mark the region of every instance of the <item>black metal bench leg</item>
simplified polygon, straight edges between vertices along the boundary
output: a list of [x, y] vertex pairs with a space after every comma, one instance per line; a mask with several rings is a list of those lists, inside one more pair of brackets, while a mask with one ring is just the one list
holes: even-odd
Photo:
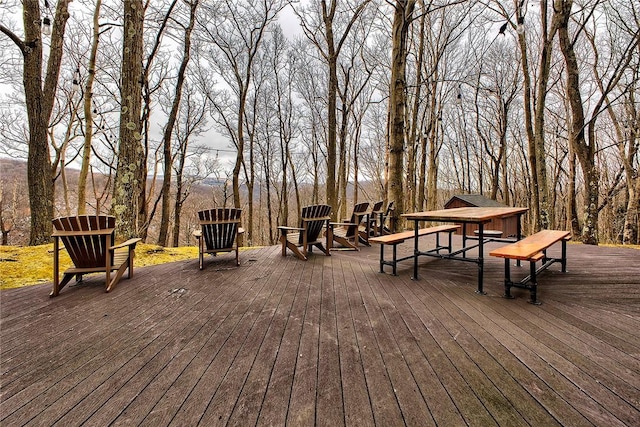
[[440, 254], [440, 233], [435, 233], [436, 235], [436, 253], [439, 254]]
[[395, 277], [397, 275], [396, 271], [397, 267], [397, 244], [393, 244], [393, 258], [392, 273]]
[[[467, 244], [466, 243], [467, 239], [466, 232], [466, 223], [463, 223], [462, 226], [462, 247], [463, 249], [466, 248]], [[465, 258], [466, 258], [466, 251], [462, 251], [462, 257]]]
[[529, 302], [535, 305], [539, 305], [542, 303], [537, 300], [537, 287], [536, 268], [535, 261], [531, 260], [530, 263], [530, 294], [531, 298]]
[[415, 219], [414, 224], [414, 255], [413, 275], [412, 280], [418, 280], [418, 264], [419, 248], [419, 244], [418, 240], [419, 236], [419, 221]]
[[384, 244], [381, 244], [380, 247], [380, 273], [384, 273]]
[[510, 275], [510, 261], [512, 261], [508, 258], [505, 258], [505, 279], [504, 283], [505, 287], [505, 293], [504, 297], [510, 299], [515, 298], [511, 295], [510, 291], [512, 283]]
[[561, 264], [561, 270], [564, 274], [567, 270], [566, 268], [567, 266], [567, 256], [566, 251], [567, 247], [567, 243], [566, 239], [563, 239], [561, 243], [562, 243], [562, 247]]

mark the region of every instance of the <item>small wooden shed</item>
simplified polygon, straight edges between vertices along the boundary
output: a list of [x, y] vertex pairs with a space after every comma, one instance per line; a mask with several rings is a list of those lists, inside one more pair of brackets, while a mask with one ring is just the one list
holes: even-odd
[[[462, 195], [454, 195], [450, 200], [445, 203], [445, 209], [464, 207], [506, 207], [506, 205], [479, 194], [464, 194]], [[502, 230], [502, 237], [509, 237], [517, 235], [517, 216], [500, 219], [495, 219], [485, 225], [485, 230]], [[472, 234], [477, 230], [477, 226], [473, 224], [467, 224], [466, 231], [468, 236]], [[462, 229], [458, 229], [457, 234], [462, 234]]]

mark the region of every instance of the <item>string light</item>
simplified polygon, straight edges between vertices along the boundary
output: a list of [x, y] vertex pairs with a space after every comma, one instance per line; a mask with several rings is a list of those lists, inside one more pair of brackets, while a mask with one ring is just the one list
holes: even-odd
[[47, 36], [50, 36], [52, 32], [51, 23], [50, 17], [46, 16], [43, 18], [43, 22], [42, 33]]
[[47, 36], [50, 36], [52, 32], [52, 26], [51, 19], [49, 16], [50, 8], [49, 4], [47, 0], [45, 0], [45, 15], [42, 21], [42, 33]]
[[519, 18], [518, 16], [518, 20], [516, 28], [516, 32], [521, 35], [524, 34], [525, 30], [524, 23], [524, 16], [520, 16]]
[[80, 72], [79, 68], [76, 68], [72, 82], [72, 89], [74, 93], [80, 90], [80, 78], [81, 80]]

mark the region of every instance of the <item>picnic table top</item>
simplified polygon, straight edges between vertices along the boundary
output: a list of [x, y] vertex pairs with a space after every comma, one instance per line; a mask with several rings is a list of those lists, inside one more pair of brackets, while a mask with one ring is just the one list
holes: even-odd
[[409, 213], [401, 215], [409, 220], [451, 221], [470, 222], [487, 222], [493, 219], [523, 214], [528, 211], [528, 208], [520, 207], [462, 207], [456, 208]]

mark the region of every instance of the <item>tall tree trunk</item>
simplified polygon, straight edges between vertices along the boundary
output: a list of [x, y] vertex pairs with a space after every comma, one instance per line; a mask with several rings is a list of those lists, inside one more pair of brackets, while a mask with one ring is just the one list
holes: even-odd
[[548, 29], [547, 7], [546, 0], [541, 3], [542, 49], [540, 56], [539, 73], [535, 103], [534, 130], [535, 163], [536, 169], [532, 169], [536, 176], [537, 189], [539, 204], [539, 214], [536, 223], [537, 229], [550, 227], [551, 211], [552, 207], [549, 201], [550, 196], [548, 182], [546, 162], [545, 133], [545, 114], [547, 90], [551, 66], [552, 44], [557, 28], [558, 22], [558, 18], [557, 13], [554, 13], [550, 29]]
[[427, 165], [428, 161], [427, 150], [427, 140], [428, 138], [426, 134], [425, 134], [420, 137], [420, 149], [421, 153], [419, 167], [418, 175], [417, 196], [416, 206], [417, 210], [422, 210], [425, 206], [425, 200], [427, 177]]
[[337, 142], [337, 92], [338, 88], [337, 65], [338, 52], [336, 50], [333, 31], [333, 20], [336, 8], [336, 0], [332, 1], [329, 9], [327, 9], [326, 1], [322, 0], [323, 19], [325, 26], [327, 49], [327, 57], [329, 76], [328, 86], [327, 125], [327, 164], [326, 195], [328, 205], [333, 207], [332, 212], [334, 219], [337, 218], [338, 196], [338, 190], [336, 184]]
[[[190, 15], [189, 22], [184, 34], [183, 57], [178, 71], [175, 90], [175, 94], [170, 112], [164, 132], [162, 144], [163, 144], [164, 164], [162, 191], [162, 202], [160, 228], [157, 244], [163, 246], [167, 245], [169, 225], [171, 212], [171, 184], [173, 163], [172, 137], [175, 124], [177, 120], [180, 106], [187, 67], [190, 60], [191, 34], [195, 24], [196, 12], [199, 1], [195, 0], [190, 5]], [[176, 198], [181, 197], [177, 193]]]
[[[521, 64], [523, 72], [523, 95], [524, 125], [526, 133], [528, 145], [528, 159], [531, 172], [531, 191], [530, 214], [531, 223], [533, 227], [533, 231], [538, 231], [540, 228], [540, 206], [537, 159], [531, 107], [532, 107], [532, 86], [529, 65], [526, 41], [526, 37], [522, 34], [518, 36], [521, 55], [522, 55]], [[546, 0], [544, 0], [545, 5], [541, 4], [541, 9], [546, 6]]]
[[[407, 209], [414, 211], [417, 205], [417, 199], [416, 170], [418, 150], [421, 139], [419, 133], [424, 131], [423, 126], [419, 126], [418, 121], [420, 106], [422, 101], [421, 96], [423, 71], [424, 53], [426, 12], [420, 16], [419, 31], [418, 51], [415, 65], [416, 73], [414, 100], [411, 113], [410, 131], [408, 141], [407, 182], [407, 194], [406, 199], [408, 200]], [[421, 11], [424, 12], [424, 3], [420, 2]], [[430, 110], [431, 114], [434, 111]], [[432, 99], [434, 93], [432, 92]]]
[[573, 144], [569, 141], [569, 153], [568, 157], [569, 165], [569, 175], [567, 192], [568, 196], [567, 202], [568, 218], [570, 228], [573, 236], [578, 236], [581, 234], [581, 230], [579, 218], [577, 210], [577, 203], [576, 196], [577, 192], [576, 187], [576, 175], [577, 169], [576, 156], [573, 148]]
[[433, 128], [429, 135], [428, 154], [427, 185], [426, 206], [427, 210], [433, 210], [437, 208], [437, 187], [439, 160], [438, 155], [439, 150], [438, 147], [438, 140], [440, 132], [438, 131], [437, 126], [433, 126]]
[[[639, 230], [640, 222], [640, 168], [633, 166], [633, 159], [638, 155], [639, 149], [638, 141], [640, 140], [640, 126], [635, 126], [631, 125], [625, 132], [621, 132], [620, 136], [622, 140], [628, 139], [628, 149], [625, 154], [624, 144], [619, 144], [620, 154], [624, 164], [628, 198], [623, 229], [623, 244], [640, 244], [640, 234]], [[638, 123], [637, 117], [632, 123]]]
[[0, 22], [0, 31], [9, 37], [21, 51], [23, 58], [23, 83], [29, 130], [27, 168], [27, 177], [29, 192], [30, 218], [30, 232], [29, 245], [38, 245], [50, 242], [54, 210], [54, 173], [50, 155], [47, 131], [56, 93], [63, 49], [63, 40], [67, 21], [69, 17], [68, 8], [69, 0], [58, 0], [52, 27], [49, 55], [43, 83], [43, 47], [41, 31], [41, 14], [38, 0], [23, 0], [24, 41]]
[[[623, 233], [623, 244], [640, 244], [640, 234], [639, 230], [640, 224], [640, 176], [636, 173], [635, 179], [631, 181], [632, 185], [628, 190], [629, 194], [629, 200], [626, 211]], [[634, 180], [636, 184], [632, 184]]]
[[142, 0], [124, 0], [123, 52], [122, 57], [121, 88], [120, 141], [118, 153], [118, 161], [114, 186], [112, 211], [116, 219], [116, 231], [119, 239], [127, 239], [137, 236], [138, 232], [137, 216], [139, 208], [138, 204], [142, 186], [146, 185], [143, 165], [141, 159], [143, 152], [141, 130], [142, 80], [143, 36], [144, 8]]
[[[345, 84], [345, 93], [341, 95], [341, 121], [338, 142], [340, 157], [338, 168], [338, 188], [340, 212], [339, 218], [346, 218], [347, 214], [347, 193], [349, 169], [347, 166], [350, 156], [349, 151], [347, 148], [347, 133], [350, 111], [350, 105], [345, 101], [348, 81]], [[357, 204], [357, 188], [354, 189], [353, 205]]]
[[565, 59], [567, 80], [567, 92], [572, 116], [569, 141], [573, 147], [582, 170], [584, 178], [585, 213], [581, 238], [584, 244], [598, 244], [598, 198], [599, 174], [595, 164], [595, 143], [593, 139], [587, 142], [585, 132], [585, 119], [580, 89], [579, 68], [573, 45], [568, 32], [568, 27], [573, 0], [555, 0], [554, 9], [560, 20], [558, 32], [560, 48]]
[[93, 85], [95, 77], [96, 59], [99, 40], [99, 19], [102, 0], [96, 0], [96, 3], [93, 16], [92, 41], [88, 65], [88, 73], [84, 91], [83, 107], [85, 123], [85, 133], [81, 166], [78, 181], [78, 214], [82, 215], [86, 213], [86, 199], [87, 181], [91, 155], [91, 149], [93, 133], [93, 118], [92, 97]]
[[[179, 243], [181, 223], [181, 210], [186, 197], [186, 192], [183, 185], [184, 169], [186, 157], [186, 153], [184, 150], [179, 157], [178, 164], [176, 171], [176, 195], [174, 205], [174, 221], [172, 234], [173, 236], [173, 247], [179, 247]], [[184, 144], [187, 144], [186, 140]]]
[[405, 212], [404, 200], [405, 201], [403, 184], [404, 180], [405, 118], [406, 92], [406, 68], [408, 31], [415, 6], [416, 0], [396, 0], [394, 7], [394, 15], [392, 27], [392, 44], [389, 113], [389, 179], [388, 200], [394, 200], [397, 208], [393, 211], [391, 220], [400, 231], [405, 226], [400, 220], [400, 215]]
[[500, 183], [500, 173], [501, 167], [503, 175], [506, 175], [506, 162], [503, 161], [506, 157], [507, 135], [507, 128], [509, 107], [508, 103], [503, 100], [498, 96], [497, 101], [501, 106], [498, 119], [499, 142], [498, 155], [492, 158], [494, 172], [491, 178], [491, 189], [490, 198], [493, 200], [497, 200]]
[[[532, 115], [531, 109], [533, 104], [532, 95], [533, 88], [531, 83], [525, 34], [519, 34], [518, 38], [522, 60], [522, 64], [524, 83], [524, 102], [525, 126], [528, 143], [532, 183], [532, 192], [531, 215], [534, 231], [541, 229], [548, 224], [550, 206], [548, 201], [549, 195], [547, 179], [544, 139], [544, 116], [552, 50], [552, 42], [557, 28], [556, 13], [550, 28], [548, 28], [547, 9], [548, 9], [547, 0], [540, 0], [541, 33], [543, 39], [539, 67], [539, 75], [536, 86], [537, 90], [535, 99], [534, 114]], [[520, 1], [516, 0], [518, 14], [523, 13], [520, 9]]]

